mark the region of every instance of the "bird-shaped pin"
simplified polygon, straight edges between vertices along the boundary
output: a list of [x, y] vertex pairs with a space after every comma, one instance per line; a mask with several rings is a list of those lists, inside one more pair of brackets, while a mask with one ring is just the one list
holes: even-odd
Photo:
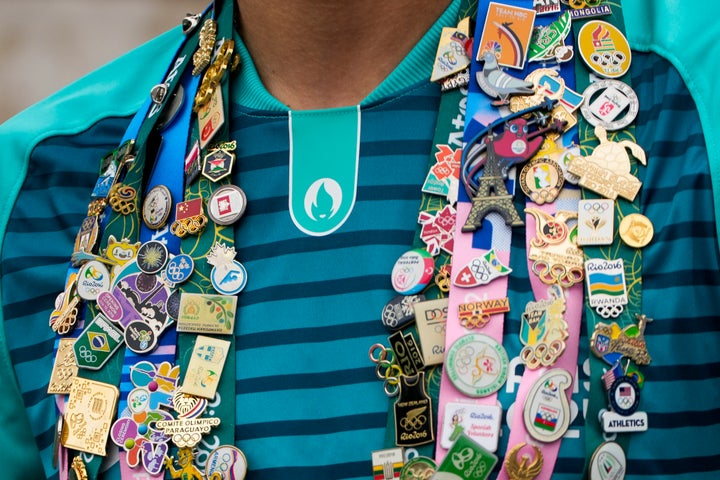
[[514, 77], [502, 71], [499, 66], [495, 54], [491, 52], [485, 52], [482, 57], [484, 64], [483, 70], [476, 75], [476, 79], [481, 89], [488, 95], [496, 99], [492, 104], [496, 106], [501, 106], [509, 104], [509, 95], [530, 95], [535, 93], [533, 89], [533, 83]]

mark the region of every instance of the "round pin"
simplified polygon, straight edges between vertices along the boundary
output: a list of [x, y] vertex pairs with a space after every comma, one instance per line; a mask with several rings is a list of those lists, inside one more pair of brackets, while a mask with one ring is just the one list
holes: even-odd
[[111, 284], [110, 274], [106, 266], [102, 263], [96, 260], [91, 260], [82, 266], [78, 272], [76, 287], [77, 294], [84, 300], [95, 301], [102, 292], [109, 292]]
[[223, 295], [235, 295], [243, 290], [247, 284], [247, 270], [237, 259], [232, 261], [220, 264], [212, 269], [210, 277], [212, 285], [217, 292]]
[[166, 302], [166, 310], [169, 317], [174, 320], [177, 320], [179, 317], [180, 308], [181, 292], [180, 290], [174, 290], [172, 294], [168, 298]]
[[519, 181], [522, 190], [533, 202], [539, 205], [547, 203], [551, 203], [557, 198], [564, 183], [564, 179], [562, 169], [555, 161], [548, 158], [534, 158], [523, 167], [520, 174]]
[[137, 254], [137, 263], [138, 267], [143, 273], [150, 274], [154, 274], [160, 271], [165, 265], [168, 259], [168, 252], [167, 248], [162, 242], [154, 240], [146, 242], [139, 247]]
[[247, 199], [245, 194], [242, 189], [234, 185], [227, 185], [217, 189], [208, 201], [208, 215], [216, 224], [223, 225], [229, 225], [234, 223], [244, 214], [247, 203]]
[[622, 81], [610, 79], [603, 79], [592, 83], [583, 92], [584, 101], [581, 107], [581, 112], [584, 118], [593, 126], [602, 126], [608, 131], [616, 131], [625, 128], [635, 120], [639, 111], [639, 100], [634, 90]]
[[631, 61], [631, 51], [628, 41], [620, 30], [608, 22], [597, 20], [590, 20], [583, 26], [578, 34], [578, 49], [583, 60], [591, 70], [602, 77], [611, 78], [617, 78], [623, 76], [629, 69]]
[[409, 324], [415, 319], [414, 309], [413, 304], [426, 300], [424, 295], [398, 295], [389, 301], [383, 308], [381, 316], [381, 320], [384, 326], [392, 330], [398, 330]]
[[168, 261], [167, 266], [165, 270], [165, 274], [168, 280], [176, 284], [182, 283], [189, 279], [193, 272], [194, 268], [194, 262], [191, 256], [187, 254], [180, 254], [176, 255]]
[[608, 392], [610, 405], [615, 412], [624, 416], [632, 415], [639, 408], [640, 394], [640, 389], [635, 379], [629, 376], [621, 376], [614, 381]]
[[623, 480], [626, 472], [626, 456], [620, 445], [614, 442], [607, 442], [603, 443], [596, 449], [591, 458], [589, 472], [589, 480], [604, 480], [608, 479], [619, 480]]
[[405, 295], [412, 295], [421, 292], [429, 283], [432, 279], [434, 270], [434, 261], [432, 256], [424, 249], [413, 249], [401, 255], [394, 265], [391, 275], [392, 285], [396, 292]]
[[154, 349], [156, 345], [157, 339], [156, 335], [152, 328], [145, 322], [141, 320], [135, 320], [130, 322], [129, 322], [125, 328], [124, 336], [127, 348], [136, 353], [141, 354], [147, 353]]
[[641, 248], [649, 244], [653, 237], [654, 233], [654, 229], [652, 224], [648, 218], [641, 214], [635, 213], [625, 216], [620, 223], [619, 229], [620, 237], [628, 246], [636, 248]]
[[460, 337], [448, 348], [445, 366], [448, 377], [456, 388], [461, 392], [471, 397], [482, 397], [490, 395], [500, 389], [507, 379], [509, 361], [506, 351], [499, 343], [488, 335], [480, 334], [468, 334]]
[[247, 459], [241, 450], [232, 445], [223, 445], [210, 452], [206, 461], [206, 477], [211, 479], [214, 474], [219, 474], [221, 479], [234, 479], [241, 480], [245, 478], [248, 467]]
[[143, 203], [142, 212], [143, 222], [151, 229], [156, 230], [162, 228], [166, 223], [170, 215], [172, 207], [172, 197], [169, 189], [163, 185], [157, 185], [149, 191]]
[[437, 464], [430, 458], [422, 456], [416, 456], [406, 462], [401, 471], [399, 476], [400, 480], [428, 479], [437, 471]]

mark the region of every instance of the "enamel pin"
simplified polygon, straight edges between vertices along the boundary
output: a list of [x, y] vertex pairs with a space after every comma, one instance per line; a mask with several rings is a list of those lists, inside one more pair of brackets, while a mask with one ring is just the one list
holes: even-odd
[[564, 182], [564, 178], [560, 166], [554, 161], [547, 158], [536, 157], [524, 165], [520, 173], [519, 182], [522, 190], [534, 203], [540, 205], [554, 202], [559, 194]]
[[[555, 61], [559, 63], [568, 61], [573, 58], [573, 47], [565, 45], [564, 41], [571, 29], [571, 17], [568, 10], [547, 26], [537, 27], [533, 30], [528, 56], [528, 62], [544, 62]], [[558, 12], [560, 7], [558, 3]]]
[[425, 377], [424, 372], [419, 372], [412, 376], [400, 375], [400, 392], [394, 406], [396, 439], [395, 443], [399, 446], [414, 446], [426, 444], [434, 441], [435, 436], [433, 415], [431, 401], [425, 390]]
[[108, 201], [113, 211], [123, 215], [127, 215], [136, 211], [137, 207], [136, 203], [137, 193], [133, 187], [116, 183], [109, 192]]
[[422, 358], [424, 366], [435, 365], [442, 364], [445, 348], [445, 337], [447, 320], [448, 304], [448, 298], [440, 298], [413, 304], [414, 314], [422, 354]]
[[577, 247], [576, 236], [577, 230], [568, 226], [567, 221], [577, 218], [577, 213], [561, 210], [551, 215], [537, 208], [530, 207], [525, 209], [525, 212], [533, 216], [536, 223], [536, 236], [530, 242], [528, 259], [533, 260], [532, 270], [540, 279], [544, 283], [549, 285], [556, 284], [568, 288], [582, 281], [584, 277], [583, 264], [583, 252]]
[[454, 208], [448, 204], [441, 210], [433, 214], [424, 211], [419, 214], [418, 222], [422, 225], [420, 233], [420, 238], [425, 242], [428, 251], [431, 255], [435, 256], [439, 254], [441, 250], [446, 252], [452, 254], [454, 244], [453, 237], [456, 219], [456, 212]]
[[85, 328], [73, 345], [73, 349], [78, 367], [93, 370], [99, 370], [122, 344], [124, 339], [122, 330], [115, 326], [101, 314], [98, 314]]
[[[563, 121], [555, 120], [544, 126], [548, 116], [541, 111], [550, 111], [556, 102], [547, 98], [542, 104], [504, 117], [491, 124], [469, 141], [464, 152], [468, 156], [462, 168], [461, 177], [466, 192], [472, 203], [469, 214], [461, 232], [472, 232], [482, 227], [484, 218], [491, 212], [499, 214], [508, 226], [520, 226], [524, 224], [514, 206], [512, 196], [505, 185], [509, 169], [530, 159], [541, 148], [546, 134], [553, 132], [562, 132], [567, 124]], [[495, 134], [494, 129], [503, 124], [503, 131]], [[524, 116], [532, 113], [539, 115], [528, 120]]]
[[628, 85], [621, 81], [609, 79], [597, 80], [586, 88], [583, 95], [586, 99], [581, 108], [582, 116], [593, 126], [601, 126], [608, 131], [622, 130], [634, 121], [639, 111], [639, 100], [633, 89]]
[[[216, 338], [198, 335], [196, 339], [181, 389], [183, 393], [190, 394], [205, 398], [212, 399], [215, 395], [227, 356], [231, 353], [229, 350], [230, 342]], [[179, 446], [185, 446], [178, 444], [173, 440]]]
[[171, 226], [171, 232], [178, 237], [183, 238], [191, 234], [198, 234], [202, 232], [209, 219], [205, 215], [203, 209], [203, 202], [201, 196], [194, 199], [178, 203], [176, 207], [176, 220]]
[[472, 40], [470, 33], [469, 17], [466, 17], [458, 23], [457, 27], [443, 27], [435, 58], [433, 69], [430, 81], [437, 82], [460, 72], [470, 65], [470, 61], [468, 50], [472, 48]]
[[520, 354], [520, 358], [528, 369], [536, 369], [542, 366], [547, 367], [553, 365], [566, 348], [565, 340], [568, 336], [568, 325], [564, 318], [564, 314], [566, 306], [563, 289], [555, 284], [548, 289], [549, 298], [530, 302], [526, 306], [525, 310], [521, 316], [521, 325], [519, 334], [521, 342], [524, 346]]
[[632, 202], [641, 187], [641, 182], [631, 174], [630, 158], [626, 150], [628, 148], [641, 164], [646, 165], [646, 158], [644, 150], [635, 143], [628, 140], [617, 142], [609, 140], [605, 128], [601, 126], [596, 126], [594, 131], [600, 142], [589, 157], [575, 157], [567, 167], [570, 172], [580, 177], [580, 185], [610, 199], [615, 199], [618, 195]]
[[622, 312], [628, 301], [627, 290], [625, 280], [625, 272], [623, 258], [613, 260], [597, 259], [588, 259], [585, 263], [588, 302], [598, 313], [602, 318], [617, 318]]
[[235, 247], [230, 247], [217, 241], [205, 258], [209, 264], [213, 266], [210, 276], [211, 281], [214, 288], [218, 293], [225, 295], [234, 295], [242, 291], [247, 284], [247, 270], [239, 261], [235, 260], [236, 252]]
[[166, 223], [170, 215], [172, 207], [172, 199], [170, 190], [165, 185], [157, 185], [148, 192], [143, 202], [142, 211], [143, 222], [151, 229], [156, 230], [162, 228]]
[[79, 310], [80, 297], [77, 293], [77, 273], [74, 272], [69, 274], [64, 292], [62, 292], [55, 298], [55, 308], [51, 313], [49, 320], [49, 325], [53, 331], [61, 335], [69, 334], [75, 327]]
[[237, 297], [233, 295], [218, 295], [183, 292], [180, 298], [179, 314], [177, 322], [177, 332], [184, 332], [221, 335], [231, 335], [234, 329], [237, 301]]
[[400, 256], [396, 262], [392, 270], [391, 275], [392, 286], [397, 293], [404, 295], [412, 295], [420, 293], [431, 281], [434, 271], [434, 260], [431, 254], [426, 250], [421, 248], [411, 250]]
[[434, 478], [443, 479], [484, 480], [489, 477], [498, 460], [497, 456], [488, 451], [465, 434], [460, 434], [455, 442], [448, 451], [444, 459], [438, 467]]
[[373, 479], [399, 479], [404, 463], [404, 458], [403, 449], [402, 447], [373, 451], [371, 454]]
[[510, 311], [509, 298], [505, 297], [497, 299], [491, 299], [480, 301], [461, 303], [458, 306], [458, 318], [462, 326], [467, 329], [480, 328], [484, 327], [491, 319], [491, 315], [506, 313]]
[[384, 326], [392, 330], [398, 330], [408, 325], [415, 320], [414, 308], [413, 307], [414, 304], [425, 300], [425, 295], [397, 295], [386, 304], [383, 309], [381, 315], [381, 320]]
[[422, 187], [423, 192], [441, 196], [447, 198], [450, 204], [454, 204], [457, 199], [457, 193], [462, 152], [461, 148], [453, 148], [448, 145], [439, 144], [434, 147], [436, 148], [435, 157], [436, 163], [430, 167], [426, 178]]
[[535, 439], [541, 442], [550, 443], [562, 437], [568, 429], [571, 418], [570, 405], [565, 391], [572, 387], [572, 376], [563, 369], [556, 368], [548, 371], [535, 381], [525, 400], [524, 414], [524, 423], [529, 434]]
[[585, 200], [579, 200], [578, 209], [577, 243], [581, 246], [590, 245], [609, 245], [613, 243], [614, 229], [614, 201], [606, 199], [587, 199]]
[[217, 189], [212, 195], [208, 201], [208, 215], [217, 225], [231, 225], [241, 218], [245, 211], [247, 204], [247, 199], [245, 194], [242, 189], [234, 185], [226, 185]]
[[589, 473], [589, 480], [605, 480], [610, 479], [619, 480], [623, 480], [626, 472], [627, 463], [625, 454], [620, 445], [614, 442], [607, 441], [600, 445], [593, 454], [590, 462]]
[[482, 37], [479, 42], [479, 46], [476, 60], [480, 61], [488, 53], [492, 55], [500, 65], [512, 68], [522, 69], [526, 60], [536, 13], [532, 10], [494, 2], [490, 2], [484, 24]]
[[490, 395], [500, 389], [507, 379], [509, 361], [506, 351], [498, 342], [488, 335], [473, 333], [464, 335], [454, 342], [448, 350], [445, 363], [445, 367], [448, 377], [456, 388], [461, 392], [471, 397], [482, 397]]
[[631, 51], [627, 40], [620, 30], [608, 22], [597, 20], [590, 20], [579, 30], [577, 41], [579, 52], [586, 65], [595, 73], [606, 78], [617, 78], [623, 76], [629, 69], [631, 61]]
[[463, 433], [486, 449], [491, 452], [497, 451], [502, 417], [502, 408], [497, 404], [490, 405], [484, 404], [474, 404], [459, 402], [448, 402], [445, 407], [441, 443], [442, 447], [448, 449], [452, 446], [456, 433], [456, 427], [461, 427]]
[[590, 339], [590, 349], [594, 354], [612, 366], [624, 356], [629, 358], [639, 365], [648, 365], [651, 361], [644, 336], [646, 324], [652, 320], [644, 315], [636, 315], [639, 325], [629, 325], [622, 330], [616, 322], [609, 324], [600, 322], [595, 327]]
[[459, 287], [470, 288], [480, 285], [489, 283], [497, 277], [509, 275], [512, 271], [509, 267], [505, 266], [495, 253], [493, 248], [481, 257], [474, 258], [466, 265], [461, 268], [454, 277], [453, 284]]

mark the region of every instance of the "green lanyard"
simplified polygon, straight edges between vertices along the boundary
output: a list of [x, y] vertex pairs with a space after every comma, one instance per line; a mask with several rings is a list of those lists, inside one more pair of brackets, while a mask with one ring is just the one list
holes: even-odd
[[[181, 241], [181, 252], [190, 255], [194, 262], [194, 271], [189, 280], [181, 286], [181, 293], [210, 294], [213, 290], [211, 279], [212, 267], [207, 261], [207, 255], [218, 241], [230, 249], [234, 244], [234, 230], [232, 226], [226, 226], [208, 222], [201, 234], [184, 236]], [[235, 334], [222, 337], [231, 343], [223, 369], [225, 373], [220, 379], [212, 415], [222, 420], [209, 434], [214, 440], [208, 443], [201, 441], [198, 447], [202, 454], [206, 446], [213, 445], [234, 444], [235, 416]], [[224, 120], [218, 127], [207, 144], [201, 148], [198, 155], [201, 160], [208, 154], [211, 146], [228, 143], [230, 134], [229, 119], [230, 65], [226, 64], [219, 84], [212, 87], [213, 91], [212, 96], [208, 91], [208, 81], [213, 81], [209, 78], [220, 70], [216, 64], [208, 69], [203, 78], [199, 91], [198, 96], [206, 95], [214, 97], [208, 102], [218, 102], [215, 108], [221, 109]], [[215, 3], [217, 21], [217, 39], [225, 41], [225, 54], [232, 43], [235, 1]], [[187, 183], [185, 190], [185, 201], [200, 199], [208, 200], [216, 190], [230, 183], [230, 175], [214, 183], [204, 176], [200, 175], [197, 180]], [[189, 333], [179, 333], [177, 343], [177, 359], [181, 372], [186, 372], [197, 336]], [[207, 133], [194, 121], [190, 139], [190, 148]], [[201, 119], [204, 113], [201, 109], [196, 116]]]
[[[587, 246], [583, 248], [585, 259], [623, 260], [628, 303], [617, 318], [604, 318], [591, 306], [587, 294], [585, 307], [586, 329], [590, 338], [599, 324], [617, 323], [622, 330], [635, 324], [635, 314], [641, 312], [642, 304], [642, 256], [640, 250], [628, 246], [620, 240], [618, 227], [622, 219], [629, 215], [640, 211], [638, 193], [633, 202], [619, 197], [615, 203], [615, 230], [612, 244], [607, 246]], [[604, 442], [614, 440], [626, 451], [630, 441], [629, 435], [607, 436], [603, 431], [602, 424], [598, 419], [599, 411], [608, 408], [608, 395], [603, 387], [602, 376], [605, 369], [609, 369], [608, 364], [591, 353], [589, 357], [590, 373], [590, 387], [585, 426], [586, 472], [589, 468], [594, 453]], [[579, 137], [582, 156], [588, 157], [599, 144], [592, 127], [582, 116], [578, 116]], [[623, 31], [624, 23], [620, 2], [614, 2], [611, 7], [613, 13], [600, 19], [613, 25]], [[634, 126], [628, 126], [623, 130], [613, 133], [611, 140], [617, 142], [634, 140]], [[576, 77], [578, 91], [582, 92], [590, 83], [590, 76], [577, 73]], [[591, 20], [573, 20], [573, 28], [576, 38], [575, 45], [578, 45], [578, 35], [580, 29]], [[592, 191], [582, 188], [583, 198], [590, 199], [603, 198]], [[588, 72], [588, 68], [576, 54], [576, 68], [578, 72]], [[637, 163], [629, 156], [631, 164], [631, 173], [635, 174], [638, 168]], [[626, 73], [622, 81], [626, 84], [630, 83], [629, 73]]]

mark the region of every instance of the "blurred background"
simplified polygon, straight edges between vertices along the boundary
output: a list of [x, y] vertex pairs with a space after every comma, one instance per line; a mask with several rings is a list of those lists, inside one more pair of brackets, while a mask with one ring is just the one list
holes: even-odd
[[27, 107], [123, 53], [180, 24], [186, 13], [202, 11], [211, 0], [0, 0], [0, 123]]

